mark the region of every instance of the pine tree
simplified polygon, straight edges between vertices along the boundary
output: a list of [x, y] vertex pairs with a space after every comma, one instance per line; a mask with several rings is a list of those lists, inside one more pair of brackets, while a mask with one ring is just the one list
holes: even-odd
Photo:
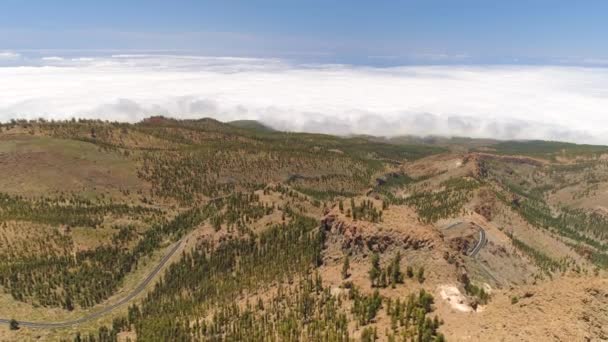
[[20, 329], [19, 323], [15, 319], [11, 319], [9, 324], [10, 328], [10, 330], [16, 330]]
[[412, 266], [407, 266], [406, 273], [408, 278], [413, 278], [414, 274]]
[[372, 284], [372, 287], [377, 286], [377, 282], [379, 277], [380, 277], [381, 272], [380, 265], [380, 259], [379, 254], [375, 253], [372, 255], [371, 262], [372, 265], [369, 274], [370, 280]]
[[417, 273], [417, 278], [420, 283], [423, 283], [425, 279], [424, 274], [424, 267], [420, 267]]
[[346, 254], [342, 268], [342, 273], [341, 271], [342, 277], [343, 279], [347, 279], [349, 276], [349, 271], [350, 267], [349, 256], [347, 255]]
[[394, 259], [392, 263], [390, 272], [391, 282], [392, 287], [395, 288], [397, 283], [402, 283], [403, 281], [403, 276], [400, 269], [400, 264], [401, 256], [400, 252], [397, 252], [397, 254]]
[[387, 285], [387, 274], [386, 270], [382, 270], [381, 273], [380, 280], [378, 286], [382, 288], [385, 288]]
[[66, 297], [65, 301], [65, 305], [64, 306], [66, 310], [70, 311], [74, 310], [74, 306], [73, 301], [71, 295], [68, 294]]

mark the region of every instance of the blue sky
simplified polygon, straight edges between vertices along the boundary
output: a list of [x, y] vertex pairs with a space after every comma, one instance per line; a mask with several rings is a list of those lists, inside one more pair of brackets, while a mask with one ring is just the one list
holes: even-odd
[[310, 0], [306, 1], [221, 1], [153, 0], [139, 1], [109, 0], [99, 1], [53, 0], [1, 0], [0, 5], [0, 50], [128, 50], [179, 51], [206, 55], [280, 57], [306, 61], [376, 64], [430, 63], [435, 64], [465, 63], [552, 64], [597, 64], [608, 60], [608, 45], [604, 42], [608, 30], [608, 1], [544, 1], [540, 0], [514, 1], [355, 1]]

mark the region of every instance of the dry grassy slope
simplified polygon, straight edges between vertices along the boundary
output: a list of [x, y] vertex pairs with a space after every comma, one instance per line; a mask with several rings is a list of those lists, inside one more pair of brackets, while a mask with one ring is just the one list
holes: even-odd
[[172, 141], [164, 137], [151, 134], [144, 129], [138, 128], [132, 125], [124, 124], [118, 124], [96, 121], [97, 122], [79, 123], [72, 122], [54, 123], [50, 124], [46, 123], [38, 123], [26, 125], [8, 126], [5, 130], [6, 134], [16, 134], [43, 137], [49, 137], [61, 139], [71, 139], [83, 141], [93, 141], [110, 146], [118, 146], [122, 148], [134, 150], [146, 149], [157, 149], [162, 150], [183, 147], [180, 143]]
[[0, 226], [0, 257], [4, 260], [9, 260], [34, 256], [61, 255], [69, 255], [73, 249], [73, 239], [65, 234], [59, 229], [47, 225], [28, 222], [16, 221], [3, 222]]
[[[43, 197], [52, 200], [62, 198], [74, 198], [90, 200], [96, 203], [105, 203], [150, 206], [143, 203], [142, 199], [148, 196], [150, 186], [137, 176], [138, 161], [136, 151], [131, 150], [109, 149], [100, 144], [79, 140], [78, 131], [70, 140], [43, 127], [24, 128], [17, 126], [10, 129], [3, 129], [0, 133], [0, 186], [0, 193], [32, 199]], [[132, 226], [141, 234], [150, 225], [136, 218], [116, 217], [109, 215], [104, 218], [102, 225], [93, 230], [89, 227], [69, 227], [62, 225], [52, 225], [38, 224], [27, 221], [3, 222], [0, 228], [3, 233], [0, 254], [31, 253], [71, 254], [78, 250], [92, 249], [98, 246], [110, 243], [112, 238], [118, 231], [117, 227]], [[139, 132], [129, 132], [128, 138], [117, 136], [121, 130], [108, 130], [108, 138], [117, 143], [132, 139], [138, 146], [153, 147], [158, 141], [153, 137], [143, 138]], [[172, 211], [170, 201], [158, 199], [152, 207]], [[58, 237], [69, 242], [57, 247]], [[83, 136], [91, 132], [82, 131]]]
[[[495, 198], [488, 184], [476, 189], [460, 215], [431, 224], [421, 223], [415, 210], [404, 205], [393, 205], [384, 210], [381, 222], [354, 221], [344, 213], [349, 207], [349, 200], [344, 200], [345, 210], [341, 213], [336, 202], [328, 201], [330, 208], [323, 214], [320, 207], [312, 205], [312, 199], [300, 194], [305, 200], [292, 198], [283, 194], [258, 192], [263, 203], [280, 206], [288, 202], [315, 217], [323, 219], [328, 236], [323, 265], [319, 270], [325, 282], [338, 292], [342, 282], [340, 271], [345, 253], [351, 255], [351, 281], [366, 292], [372, 291], [368, 277], [370, 254], [379, 251], [383, 266], [399, 251], [402, 256], [402, 271], [406, 266], [425, 267], [425, 281], [421, 284], [414, 279], [407, 279], [402, 287], [381, 289], [382, 296], [401, 298], [422, 288], [434, 292], [438, 314], [447, 322], [441, 330], [451, 340], [583, 340], [587, 337], [598, 340], [605, 336], [608, 317], [605, 279], [585, 278], [571, 271], [539, 279], [541, 272], [530, 258], [516, 249], [507, 234], [513, 234], [520, 240], [556, 259], [570, 258], [585, 269], [591, 269], [589, 263], [556, 237], [527, 223], [509, 207]], [[147, 194], [151, 186], [137, 177], [137, 155], [139, 148], [168, 149], [180, 147], [180, 143], [151, 134], [145, 125], [136, 129], [118, 129], [96, 130], [95, 137], [98, 141], [115, 145], [121, 148], [105, 149], [89, 142], [59, 138], [70, 135], [83, 139], [90, 139], [92, 131], [84, 129], [77, 131], [21, 130], [17, 128], [0, 133], [0, 170], [5, 176], [0, 179], [2, 192], [29, 196], [50, 195], [73, 192], [94, 197], [103, 196], [125, 203], [141, 203], [139, 194]], [[526, 172], [531, 180], [535, 166], [548, 164], [545, 160], [523, 157], [494, 156], [486, 154], [445, 153], [402, 164], [397, 168], [414, 178], [426, 178], [423, 182], [396, 190], [397, 196], [408, 196], [413, 190], [438, 191], [442, 183], [451, 178], [480, 177], [479, 159], [498, 159], [517, 172]], [[492, 294], [492, 300], [478, 312], [460, 312], [453, 303], [441, 298], [444, 286], [453, 286], [463, 293], [462, 276], [465, 272], [474, 283], [482, 287], [488, 284]], [[584, 208], [608, 208], [604, 193], [608, 187], [608, 182], [602, 180], [596, 189], [578, 199], [571, 198], [590, 186], [573, 175], [571, 180], [579, 181], [548, 195], [551, 204], [563, 203]], [[53, 242], [52, 249], [59, 251], [58, 242], [50, 239], [51, 233], [41, 233], [38, 226], [21, 227], [22, 223], [13, 223], [1, 228], [4, 236], [0, 246], [8, 252], [31, 247], [47, 239]], [[488, 242], [476, 258], [467, 257], [458, 246], [459, 239], [475, 245], [477, 237], [474, 229], [448, 233], [444, 228], [457, 221], [472, 222], [486, 230]], [[91, 237], [89, 232], [76, 228], [70, 234], [76, 247], [91, 248], [111, 239], [112, 231], [102, 228]], [[170, 127], [163, 130], [167, 136], [178, 135], [189, 142], [212, 141], [235, 138], [225, 132], [197, 134], [178, 127]], [[220, 241], [231, 234], [224, 225], [218, 232], [207, 224], [194, 230], [187, 246], [192, 249], [198, 241]], [[252, 223], [252, 230], [259, 231], [271, 224], [283, 222], [279, 210]], [[375, 322], [383, 338], [383, 329], [391, 324], [382, 311]], [[381, 201], [361, 196], [355, 201], [371, 200], [379, 210], [382, 206]], [[523, 298], [516, 304], [510, 304], [513, 297], [525, 297], [526, 293], [532, 293], [533, 297]], [[543, 322], [533, 327], [523, 327], [522, 322]], [[239, 143], [256, 143], [249, 138], [237, 138]], [[360, 332], [353, 326], [351, 330], [356, 337]], [[199, 125], [215, 125], [215, 123], [202, 121]], [[147, 125], [157, 125], [165, 122], [148, 122]], [[42, 245], [36, 252], [46, 253]], [[158, 202], [164, 206], [173, 205], [169, 202]], [[472, 298], [463, 298], [465, 306]]]
[[[464, 214], [459, 216], [441, 220], [435, 223], [435, 228], [442, 232], [446, 244], [457, 252], [464, 252], [460, 249], [463, 245], [470, 249], [478, 240], [478, 228], [472, 229], [466, 232], [455, 232], [444, 229], [458, 222], [473, 222], [484, 229], [487, 234], [488, 244], [482, 250], [477, 259], [464, 258], [464, 262], [474, 280], [490, 283], [493, 287], [527, 282], [531, 280], [531, 275], [536, 269], [533, 264], [516, 253], [509, 239], [505, 234], [503, 222], [496, 218], [502, 214], [517, 218], [508, 208], [501, 204], [488, 187], [484, 186], [474, 192], [473, 198], [464, 205]], [[445, 154], [426, 158], [404, 165], [402, 169], [408, 174], [425, 180], [419, 183], [408, 187], [409, 191], [401, 191], [402, 195], [407, 196], [413, 191], [435, 191], [439, 189], [441, 183], [451, 178], [470, 177], [477, 177], [477, 166], [467, 154]], [[521, 226], [525, 223], [520, 219], [517, 226]], [[489, 216], [487, 218], [479, 213]]]
[[[141, 205], [141, 199], [148, 191], [148, 185], [137, 177], [137, 163], [133, 155], [120, 150], [110, 149], [85, 141], [61, 138], [39, 131], [16, 127], [0, 130], [0, 183], [0, 192], [13, 198], [24, 197], [26, 202], [31, 204], [41, 198], [47, 199], [53, 205], [66, 205], [73, 200], [89, 200], [96, 205], [112, 204]], [[34, 258], [44, 259], [50, 256], [75, 256], [78, 251], [93, 250], [98, 247], [112, 245], [113, 239], [122, 227], [133, 227], [136, 236], [125, 247], [132, 247], [149, 227], [152, 213], [142, 215], [127, 216], [114, 213], [101, 216], [101, 224], [94, 227], [45, 222], [44, 218], [32, 220], [23, 216], [19, 219], [10, 218], [0, 223], [0, 255], [6, 263]], [[33, 306], [28, 302], [17, 301], [3, 292], [2, 298], [3, 306], [1, 317], [17, 317], [34, 320], [45, 318], [52, 321], [70, 314], [65, 309]], [[125, 288], [140, 280], [149, 268], [144, 260], [136, 271], [125, 279]], [[81, 314], [79, 306], [72, 314]], [[158, 212], [161, 216], [171, 210], [166, 211]]]
[[[343, 282], [340, 275], [342, 263], [346, 254], [350, 255], [352, 275], [347, 279], [366, 292], [372, 292], [368, 274], [371, 253], [378, 252], [381, 256], [381, 262], [385, 267], [398, 251], [402, 256], [401, 267], [404, 272], [407, 266], [413, 266], [415, 271], [421, 267], [425, 267], [425, 281], [421, 285], [414, 279], [406, 279], [405, 286], [399, 286], [395, 289], [388, 288], [380, 290], [382, 295], [393, 298], [402, 298], [423, 288], [434, 292], [437, 299], [441, 298], [440, 288], [447, 285], [455, 286], [464, 294], [461, 278], [463, 273], [468, 273], [473, 280], [491, 282], [482, 276], [476, 276], [477, 267], [482, 263], [487, 263], [487, 257], [479, 256], [480, 261], [467, 257], [451, 243], [449, 234], [434, 226], [420, 223], [415, 212], [407, 206], [391, 206], [383, 211], [383, 222], [375, 223], [363, 221], [354, 221], [338, 210], [337, 205], [329, 211], [323, 221], [327, 233], [327, 248], [324, 253], [325, 263], [321, 270], [325, 282], [338, 289]], [[517, 257], [508, 258], [499, 254], [497, 264], [507, 261], [513, 262], [518, 261], [525, 267], [533, 266]], [[481, 224], [488, 223], [476, 213], [461, 219]], [[493, 269], [491, 263], [483, 268], [490, 269], [493, 274], [503, 273], [509, 280], [513, 277], [500, 268]], [[390, 323], [380, 315], [377, 322], [381, 332]], [[519, 270], [509, 270], [510, 273], [519, 274]], [[499, 287], [506, 283], [502, 278]], [[349, 209], [349, 205], [345, 205], [344, 212]], [[506, 237], [499, 235], [499, 239], [506, 239]], [[380, 203], [376, 201], [376, 205], [380, 207]], [[366, 198], [359, 198], [357, 202]], [[498, 286], [494, 282], [491, 286]], [[497, 232], [489, 232], [490, 235]], [[488, 226], [489, 231], [493, 228]]]
[[[471, 313], [460, 313], [444, 302], [437, 303], [437, 311], [446, 323], [441, 329], [451, 341], [478, 341], [482, 340], [495, 341], [604, 341], [608, 339], [608, 280], [582, 277], [561, 277], [552, 281], [540, 283], [536, 285], [526, 285], [494, 292], [491, 303], [481, 312]], [[518, 298], [516, 304], [514, 298]]]
[[[439, 312], [447, 323], [443, 329], [449, 339], [473, 341], [483, 339], [512, 341], [527, 340], [551, 340], [562, 341], [603, 340], [608, 338], [606, 327], [608, 319], [606, 288], [606, 278], [580, 278], [574, 266], [569, 268], [564, 275], [554, 274], [552, 279], [548, 279], [534, 264], [533, 260], [516, 249], [505, 233], [512, 234], [529, 245], [553, 258], [572, 260], [588, 275], [594, 267], [590, 263], [564, 244], [564, 240], [546, 230], [533, 227], [507, 206], [492, 197], [490, 192], [481, 189], [466, 206], [468, 214], [460, 219], [473, 222], [486, 230], [488, 242], [476, 259], [464, 258], [466, 267], [474, 280], [487, 282], [495, 287], [491, 300], [482, 312], [463, 314], [444, 301], [438, 303]], [[525, 158], [498, 157], [516, 170], [531, 164], [537, 169], [546, 163], [536, 164], [537, 160]], [[524, 299], [515, 305], [511, 305], [511, 297], [523, 297], [526, 293], [535, 295], [531, 298]], [[444, 177], [454, 172], [445, 166], [445, 158], [438, 166], [446, 171]], [[540, 323], [531, 326], [523, 323], [532, 321]], [[579, 183], [571, 186], [579, 189], [585, 185]], [[421, 160], [416, 164], [423, 165], [428, 160]], [[599, 187], [604, 188], [607, 183], [600, 183]]]
[[[446, 153], [444, 154], [434, 155], [411, 162], [402, 165], [402, 170], [411, 177], [416, 178], [438, 175], [448, 172], [459, 172], [465, 164], [465, 155], [460, 153]], [[466, 171], [473, 171], [469, 168], [465, 168]]]
[[[446, 322], [442, 330], [450, 340], [503, 340], [508, 341], [531, 340], [599, 340], [608, 338], [605, 326], [608, 322], [606, 279], [591, 277], [593, 266], [553, 234], [530, 225], [508, 206], [496, 199], [491, 186], [482, 186], [465, 206], [464, 215], [440, 221], [433, 225], [418, 223], [416, 212], [405, 206], [392, 206], [383, 212], [383, 221], [379, 223], [352, 220], [334, 206], [324, 217], [328, 232], [328, 247], [325, 254], [326, 262], [322, 269], [323, 279], [337, 289], [343, 282], [340, 276], [341, 264], [345, 254], [351, 254], [352, 276], [348, 279], [356, 285], [371, 292], [368, 276], [370, 254], [374, 251], [381, 252], [382, 263], [386, 264], [398, 249], [403, 256], [402, 265], [424, 265], [428, 276], [423, 285], [406, 281], [405, 287], [381, 289], [382, 295], [393, 298], [401, 298], [421, 287], [432, 289], [437, 299], [437, 312]], [[479, 176], [478, 165], [464, 155], [447, 154], [425, 158], [401, 167], [409, 176], [426, 178], [422, 184], [408, 187], [432, 191], [450, 177]], [[453, 297], [451, 302], [441, 298], [444, 286], [455, 286], [463, 295], [464, 291], [460, 277], [464, 271], [475, 284], [491, 292], [491, 301], [476, 312], [463, 312], [457, 309]], [[534, 261], [515, 247], [510, 238], [510, 233], [553, 258], [570, 260], [574, 263], [563, 274], [555, 273], [550, 277], [536, 266]], [[473, 245], [478, 240], [477, 229], [467, 229], [454, 233], [442, 230], [458, 221], [471, 222], [484, 228], [488, 242], [475, 259], [464, 255], [455, 241], [461, 238]], [[376, 323], [379, 331], [391, 324], [380, 314]], [[518, 165], [522, 159], [501, 156], [500, 159]], [[455, 257], [456, 262], [450, 265], [444, 257], [446, 252]], [[540, 165], [537, 160], [526, 158], [522, 163]], [[408, 196], [408, 190], [396, 190], [396, 194]], [[525, 326], [522, 322], [543, 322], [533, 326]], [[522, 298], [518, 304], [511, 304], [513, 297]], [[580, 266], [587, 276], [581, 275], [574, 265]], [[414, 241], [418, 248], [401, 242]], [[472, 299], [464, 296], [464, 304]]]
[[[383, 220], [377, 223], [354, 221], [344, 213], [350, 208], [347, 200], [341, 213], [336, 204], [326, 212], [323, 223], [328, 234], [325, 264], [320, 270], [324, 280], [338, 293], [344, 281], [340, 275], [345, 254], [351, 255], [351, 276], [347, 279], [366, 292], [372, 291], [368, 277], [369, 257], [373, 251], [380, 252], [383, 266], [399, 251], [402, 255], [402, 270], [408, 265], [416, 267], [425, 266], [427, 280], [422, 284], [407, 278], [403, 287], [381, 289], [381, 295], [392, 298], [402, 298], [422, 287], [435, 293], [437, 313], [446, 321], [441, 331], [451, 340], [503, 340], [507, 341], [534, 340], [600, 340], [606, 338], [606, 324], [608, 316], [605, 306], [607, 300], [605, 279], [582, 277], [571, 270], [562, 275], [554, 274], [552, 279], [546, 276], [539, 278], [541, 272], [530, 258], [516, 249], [508, 235], [513, 233], [521, 240], [555, 258], [571, 258], [584, 267], [590, 266], [559, 239], [544, 231], [531, 226], [509, 207], [492, 197], [491, 187], [485, 186], [475, 191], [473, 198], [465, 206], [464, 214], [430, 225], [419, 223], [416, 212], [406, 206], [391, 206], [383, 211]], [[423, 189], [430, 190], [451, 177], [477, 176], [477, 166], [460, 155], [443, 155], [426, 158], [403, 166], [407, 173], [418, 177], [433, 176], [424, 181]], [[486, 230], [488, 242], [476, 258], [467, 257], [453, 243], [451, 233], [442, 229], [457, 221], [472, 222]], [[443, 298], [445, 286], [453, 286], [464, 294], [461, 278], [463, 271], [476, 284], [491, 292], [491, 301], [477, 311], [463, 312], [456, 307], [472, 310], [466, 304], [472, 299], [462, 295], [463, 304]], [[390, 320], [381, 312], [375, 322], [382, 340], [384, 329], [390, 326]], [[462, 232], [462, 237], [476, 243], [476, 230]], [[355, 337], [361, 332], [356, 326], [349, 328]], [[526, 326], [523, 322], [543, 322], [533, 326]], [[373, 199], [375, 207], [380, 208], [382, 203]], [[355, 198], [357, 204], [370, 198]], [[518, 303], [512, 304], [512, 298], [517, 298]]]
[[[556, 191], [556, 192], [550, 194], [548, 201], [552, 204], [557, 206], [562, 205], [567, 205], [576, 208], [598, 211], [604, 214], [608, 214], [608, 182], [602, 181], [603, 182], [589, 184], [584, 182], [572, 184]], [[608, 176], [608, 170], [603, 174]]]
[[[105, 151], [100, 147], [87, 142], [46, 137], [0, 133], [0, 172], [3, 176], [0, 180], [0, 188], [6, 193], [31, 197], [76, 193], [81, 197], [97, 198], [101, 196], [129, 200], [134, 199], [136, 194], [145, 191], [148, 186], [137, 177], [136, 168], [136, 161], [116, 151]], [[120, 190], [128, 190], [133, 196], [125, 196]]]

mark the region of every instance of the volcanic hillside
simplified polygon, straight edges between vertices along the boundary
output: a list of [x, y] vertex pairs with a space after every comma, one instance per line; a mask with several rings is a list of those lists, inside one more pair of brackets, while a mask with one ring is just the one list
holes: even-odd
[[[135, 124], [80, 120], [66, 122], [16, 121], [0, 126], [0, 231], [0, 317], [15, 321], [0, 330], [1, 340], [151, 341], [162, 340], [339, 341], [546, 340], [575, 341], [608, 339], [608, 158], [608, 147], [546, 142], [505, 142], [463, 139], [389, 139], [278, 132], [253, 121], [224, 123], [212, 119], [186, 120], [153, 117]], [[28, 323], [72, 322], [76, 323], [51, 329], [28, 327]], [[141, 285], [150, 273], [150, 283]]]

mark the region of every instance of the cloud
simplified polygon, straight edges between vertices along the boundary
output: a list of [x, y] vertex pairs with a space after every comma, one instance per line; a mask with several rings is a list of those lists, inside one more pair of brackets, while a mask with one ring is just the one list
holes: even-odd
[[63, 61], [64, 59], [63, 57], [53, 56], [49, 56], [47, 57], [42, 57], [42, 60], [48, 62], [54, 62]]
[[300, 65], [277, 59], [244, 58], [161, 55], [117, 55], [108, 57], [97, 56], [42, 59], [42, 66], [0, 66], [0, 121], [21, 117], [30, 118], [65, 119], [73, 116], [135, 122], [151, 115], [159, 114], [181, 118], [214, 117], [221, 120], [257, 119], [281, 129], [339, 134], [355, 133], [381, 135], [427, 134], [516, 139], [547, 139], [594, 143], [608, 143], [606, 131], [608, 124], [608, 69], [597, 67], [533, 66], [411, 66], [380, 68], [343, 65]]
[[9, 51], [0, 51], [0, 60], [14, 60], [20, 58], [20, 54], [15, 52]]

